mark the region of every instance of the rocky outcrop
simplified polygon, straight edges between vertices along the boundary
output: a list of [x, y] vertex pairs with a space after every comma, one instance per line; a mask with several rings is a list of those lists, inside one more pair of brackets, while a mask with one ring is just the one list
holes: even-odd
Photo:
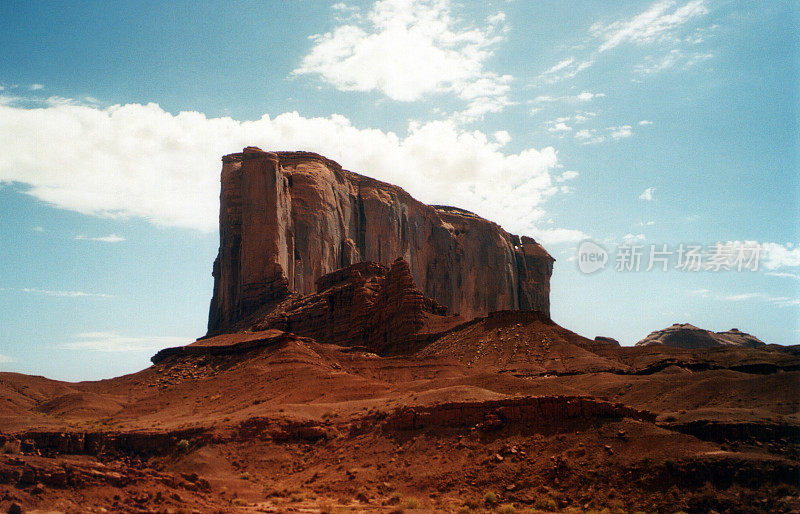
[[261, 321], [253, 325], [255, 330], [278, 329], [329, 343], [345, 346], [360, 346], [377, 353], [406, 352], [413, 350], [416, 337], [423, 329], [429, 317], [446, 315], [446, 308], [421, 293], [415, 285], [407, 262], [398, 258], [390, 268], [368, 261], [351, 265], [321, 277], [317, 281], [318, 290], [315, 294], [300, 296], [292, 295], [278, 305]]
[[454, 313], [469, 318], [504, 309], [537, 310], [549, 315], [549, 283], [554, 259], [533, 239], [510, 234], [494, 223], [457, 208], [421, 204], [401, 188], [341, 169], [340, 165], [317, 154], [305, 152], [267, 152], [247, 147], [243, 152], [223, 157], [220, 204], [220, 247], [213, 271], [215, 282], [209, 317], [209, 335], [238, 329], [256, 313], [271, 309], [294, 293], [304, 295], [315, 294], [318, 279], [348, 265], [370, 261], [389, 267], [398, 257], [405, 260], [411, 278], [423, 294]]
[[353, 431], [358, 432], [377, 426], [389, 431], [418, 429], [431, 426], [462, 427], [471, 427], [475, 426], [493, 429], [512, 424], [558, 426], [565, 422], [579, 420], [585, 421], [600, 418], [627, 418], [651, 423], [655, 422], [656, 416], [650, 412], [629, 407], [625, 405], [583, 396], [559, 396], [548, 396], [524, 397], [484, 401], [447, 403], [428, 406], [398, 408], [383, 419], [381, 413], [373, 419], [368, 418], [353, 427]]
[[610, 337], [602, 336], [596, 336], [594, 340], [597, 343], [605, 344], [614, 346], [618, 347], [621, 346], [618, 340], [615, 339]]
[[727, 347], [756, 348], [766, 346], [764, 342], [751, 335], [734, 328], [726, 332], [713, 332], [688, 324], [675, 324], [665, 329], [654, 332], [635, 344], [637, 346], [663, 345], [678, 348], [691, 349]]

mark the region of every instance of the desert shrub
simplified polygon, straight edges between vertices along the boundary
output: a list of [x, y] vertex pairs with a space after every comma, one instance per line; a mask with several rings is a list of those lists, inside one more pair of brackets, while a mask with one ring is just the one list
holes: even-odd
[[545, 511], [550, 512], [555, 512], [558, 508], [556, 502], [552, 498], [546, 497], [537, 498], [533, 505], [536, 509]]
[[186, 439], [182, 439], [177, 443], [176, 448], [179, 453], [186, 453], [189, 451], [190, 447], [190, 442]]
[[499, 501], [499, 499], [496, 493], [490, 491], [485, 493], [483, 499], [486, 506], [491, 508], [497, 505]]
[[253, 477], [249, 472], [245, 471], [244, 471], [240, 473], [239, 478], [243, 480], [250, 481], [254, 478]]
[[402, 495], [398, 492], [394, 492], [386, 501], [387, 506], [388, 505], [397, 505], [401, 503], [402, 499]]
[[477, 499], [472, 498], [474, 499], [469, 499], [464, 501], [464, 506], [469, 509], [472, 510], [476, 510], [480, 508], [481, 506], [481, 502]]
[[516, 514], [516, 508], [511, 504], [504, 504], [499, 507], [497, 511], [500, 514]]
[[420, 501], [415, 498], [412, 497], [405, 499], [402, 504], [402, 507], [406, 509], [416, 509], [420, 507]]
[[290, 495], [289, 500], [289, 501], [294, 503], [301, 502], [304, 498], [302, 494], [298, 493], [294, 493]]

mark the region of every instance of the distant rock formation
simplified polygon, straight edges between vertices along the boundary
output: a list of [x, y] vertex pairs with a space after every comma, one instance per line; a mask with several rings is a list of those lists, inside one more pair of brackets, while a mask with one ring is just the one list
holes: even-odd
[[756, 348], [766, 346], [764, 342], [749, 334], [742, 332], [735, 328], [725, 332], [713, 332], [688, 324], [675, 324], [665, 329], [652, 332], [645, 338], [637, 343], [636, 346], [664, 345], [679, 348], [691, 349], [704, 348], [730, 347]]
[[618, 340], [615, 339], [610, 337], [602, 336], [596, 336], [594, 340], [595, 342], [600, 343], [607, 344], [615, 346], [621, 346]]
[[[317, 154], [306, 152], [266, 152], [249, 146], [243, 152], [223, 157], [220, 202], [220, 249], [212, 271], [215, 281], [208, 322], [209, 335], [238, 330], [259, 319], [294, 294], [305, 295], [324, 294], [326, 283], [317, 283], [324, 276], [357, 263], [369, 261], [389, 267], [399, 258], [405, 261], [408, 277], [423, 296], [467, 319], [502, 309], [538, 310], [549, 316], [549, 283], [554, 259], [534, 239], [509, 234], [496, 224], [459, 208], [423, 205], [399, 187], [347, 171], [338, 164]], [[297, 311], [284, 305], [285, 313]]]

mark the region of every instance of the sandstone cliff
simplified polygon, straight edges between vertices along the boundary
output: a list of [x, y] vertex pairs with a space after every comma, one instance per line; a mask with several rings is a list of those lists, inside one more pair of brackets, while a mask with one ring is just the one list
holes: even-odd
[[215, 282], [209, 317], [209, 335], [234, 330], [257, 313], [265, 314], [294, 293], [304, 295], [317, 294], [317, 282], [322, 276], [355, 263], [370, 261], [389, 267], [399, 257], [406, 262], [410, 278], [424, 296], [433, 299], [452, 313], [469, 318], [504, 309], [538, 310], [549, 316], [549, 283], [554, 259], [534, 239], [509, 234], [496, 224], [467, 211], [451, 207], [424, 205], [398, 187], [341, 169], [340, 165], [319, 155], [306, 152], [265, 152], [250, 146], [240, 153], [223, 156], [220, 202], [220, 247], [213, 271]]

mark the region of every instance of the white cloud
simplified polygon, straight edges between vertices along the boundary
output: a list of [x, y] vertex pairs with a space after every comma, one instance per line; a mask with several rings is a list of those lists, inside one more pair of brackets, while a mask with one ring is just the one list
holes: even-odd
[[676, 41], [676, 31], [692, 20], [708, 13], [704, 0], [693, 0], [687, 3], [676, 7], [676, 2], [669, 0], [655, 2], [650, 8], [629, 20], [616, 21], [608, 24], [596, 23], [589, 29], [591, 33], [602, 41], [598, 49], [600, 53], [625, 43], [642, 44], [655, 42]]
[[730, 295], [721, 297], [722, 300], [735, 302], [746, 301], [761, 301], [773, 304], [779, 307], [788, 307], [800, 305], [800, 299], [791, 297], [781, 296], [775, 296], [758, 292], [748, 293]]
[[710, 293], [710, 290], [706, 289], [698, 289], [690, 291], [690, 295], [691, 294], [704, 297], [708, 297]]
[[582, 71], [592, 66], [594, 62], [592, 59], [578, 61], [573, 57], [561, 61], [538, 76], [536, 82], [542, 84], [550, 84], [574, 77]]
[[312, 36], [313, 47], [293, 73], [318, 76], [325, 82], [342, 91], [379, 91], [391, 99], [401, 101], [415, 101], [430, 93], [452, 93], [468, 103], [467, 110], [460, 114], [462, 118], [476, 118], [488, 112], [497, 112], [511, 103], [507, 96], [512, 76], [498, 74], [485, 68], [486, 61], [492, 56], [494, 47], [503, 40], [502, 27], [505, 17], [502, 12], [489, 17], [483, 27], [466, 26], [452, 16], [449, 0], [382, 0], [375, 3], [367, 14], [364, 22], [344, 24], [325, 34]]
[[154, 351], [168, 347], [182, 346], [193, 342], [191, 338], [155, 336], [151, 337], [134, 337], [124, 336], [111, 332], [92, 332], [90, 333], [76, 334], [71, 341], [60, 344], [59, 348], [71, 350], [107, 352], [129, 352]]
[[198, 112], [167, 113], [156, 104], [102, 107], [64, 104], [30, 110], [12, 105], [0, 106], [0, 180], [27, 185], [26, 193], [56, 207], [90, 215], [114, 218], [138, 217], [158, 225], [214, 231], [218, 224], [220, 157], [249, 145], [270, 149], [312, 150], [338, 161], [348, 169], [399, 185], [424, 202], [450, 204], [471, 210], [518, 234], [531, 234], [535, 228], [543, 202], [559, 192], [550, 173], [559, 166], [555, 150], [550, 147], [504, 154], [501, 141], [481, 132], [464, 130], [451, 120], [410, 124], [405, 136], [375, 129], [354, 127], [348, 119], [339, 115], [322, 118], [306, 118], [295, 112], [251, 121], [239, 121], [228, 118], [209, 118]]
[[654, 187], [650, 187], [646, 189], [637, 197], [641, 200], [649, 201], [653, 201], [653, 196], [655, 189]]
[[694, 53], [686, 54], [679, 49], [673, 49], [668, 53], [658, 58], [648, 56], [643, 63], [639, 64], [634, 68], [636, 72], [644, 75], [660, 73], [676, 67], [685, 70], [687, 70], [700, 63], [713, 58], [715, 54], [709, 53]]
[[499, 145], [504, 146], [511, 141], [511, 137], [509, 133], [504, 130], [496, 131], [493, 135], [494, 139], [497, 141]]
[[655, 222], [651, 220], [649, 221], [640, 221], [638, 224], [638, 226], [643, 226], [641, 227], [647, 226], [651, 226], [655, 224]]
[[626, 138], [632, 136], [632, 127], [629, 125], [622, 125], [624, 126], [608, 127], [607, 126], [607, 130], [612, 134], [610, 134], [613, 139], [617, 139]]
[[586, 102], [598, 98], [606, 97], [605, 93], [593, 93], [588, 91], [584, 91], [577, 95], [554, 96], [544, 95], [537, 96], [533, 101], [538, 103], [561, 102], [574, 103], [577, 102]]
[[638, 125], [643, 126], [653, 125], [653, 122], [648, 120], [642, 120], [638, 122]]
[[595, 144], [627, 138], [633, 135], [632, 125], [622, 125], [620, 126], [612, 126], [605, 129], [606, 135], [600, 132], [596, 129], [582, 129], [577, 131], [574, 135], [575, 139], [579, 140], [583, 144]]
[[588, 238], [588, 235], [579, 230], [560, 228], [556, 228], [552, 229], [538, 229], [533, 232], [534, 238], [540, 243], [544, 245], [553, 245], [577, 242]]
[[17, 362], [12, 357], [2, 354], [0, 354], [0, 364], [6, 363], [10, 363]]
[[793, 273], [787, 272], [766, 272], [765, 275], [783, 278], [788, 278], [796, 280], [800, 280], [800, 274]]
[[628, 233], [622, 237], [623, 243], [629, 245], [634, 244], [638, 242], [644, 241], [646, 238], [644, 234], [636, 234]]
[[33, 288], [24, 288], [20, 290], [27, 293], [58, 297], [72, 298], [85, 297], [111, 298], [114, 296], [100, 293], [89, 293], [81, 291], [48, 290], [37, 289]]
[[762, 255], [760, 257], [766, 269], [772, 270], [785, 267], [800, 267], [800, 245], [795, 245], [791, 243], [784, 244], [769, 242], [763, 242], [761, 246]]
[[45, 86], [41, 84], [32, 84], [28, 87], [31, 91], [35, 91], [44, 89]]
[[41, 226], [34, 226], [32, 230], [36, 232], [43, 232], [46, 230]]
[[77, 240], [94, 241], [98, 242], [113, 243], [121, 242], [126, 241], [124, 237], [115, 234], [111, 234], [106, 236], [93, 237], [89, 237], [84, 235], [78, 235], [74, 238]]
[[[575, 77], [580, 72], [592, 66], [601, 53], [624, 44], [644, 45], [654, 43], [666, 44], [685, 47], [702, 43], [717, 26], [697, 27], [693, 23], [709, 12], [704, 0], [692, 0], [679, 6], [674, 0], [663, 0], [652, 4], [648, 9], [632, 18], [607, 22], [598, 22], [592, 25], [589, 30], [590, 38], [575, 48], [590, 48], [583, 57], [572, 56], [562, 60], [540, 74], [534, 84], [550, 84]], [[685, 69], [714, 56], [710, 53], [692, 52], [686, 55], [675, 47], [673, 51], [659, 58], [649, 57], [646, 63], [636, 66], [638, 73], [653, 73], [667, 69], [680, 63]]]
[[576, 171], [572, 170], [568, 170], [563, 173], [559, 176], [555, 177], [555, 181], [559, 183], [563, 183], [563, 182], [577, 178], [580, 174]]
[[571, 127], [567, 125], [563, 122], [556, 122], [549, 126], [547, 130], [551, 132], [568, 132], [573, 130], [572, 127]]

